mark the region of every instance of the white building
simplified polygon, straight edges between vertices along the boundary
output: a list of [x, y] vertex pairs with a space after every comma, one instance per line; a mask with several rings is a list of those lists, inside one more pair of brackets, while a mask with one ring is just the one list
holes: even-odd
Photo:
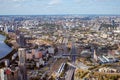
[[0, 69], [0, 80], [5, 80], [4, 69]]
[[5, 59], [5, 66], [8, 67], [10, 63], [9, 62], [8, 58], [6, 61]]
[[39, 60], [39, 64], [42, 65], [46, 64], [45, 63], [45, 62], [41, 57]]
[[54, 48], [53, 47], [49, 47], [48, 49], [48, 53], [53, 54], [54, 54]]
[[100, 72], [110, 73], [114, 73], [118, 72], [118, 70], [113, 68], [107, 67], [102, 67], [104, 68], [100, 68], [99, 71]]

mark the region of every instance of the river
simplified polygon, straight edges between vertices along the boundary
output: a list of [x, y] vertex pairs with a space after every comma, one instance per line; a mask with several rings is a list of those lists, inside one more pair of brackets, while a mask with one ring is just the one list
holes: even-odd
[[5, 36], [1, 35], [0, 36], [0, 58], [4, 57], [5, 56], [10, 52], [12, 51], [12, 48], [8, 46], [8, 45], [4, 43], [4, 40], [7, 38]]

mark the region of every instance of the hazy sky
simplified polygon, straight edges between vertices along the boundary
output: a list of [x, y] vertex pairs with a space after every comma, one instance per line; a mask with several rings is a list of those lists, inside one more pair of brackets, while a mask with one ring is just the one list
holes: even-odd
[[40, 15], [49, 14], [120, 14], [120, 0], [0, 0], [0, 15], [25, 15], [30, 14], [28, 15], [36, 14]]

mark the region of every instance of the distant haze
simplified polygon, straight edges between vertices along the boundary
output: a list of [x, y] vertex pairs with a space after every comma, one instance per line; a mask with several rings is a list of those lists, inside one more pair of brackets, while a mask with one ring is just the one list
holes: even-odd
[[116, 15], [120, 14], [120, 0], [0, 0], [0, 15], [35, 15], [52, 14], [118, 14]]

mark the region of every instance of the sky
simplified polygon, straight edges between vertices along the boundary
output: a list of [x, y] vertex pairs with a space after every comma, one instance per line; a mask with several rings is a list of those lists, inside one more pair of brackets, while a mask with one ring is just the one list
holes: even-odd
[[58, 14], [115, 14], [120, 15], [120, 0], [0, 0], [0, 15], [41, 15]]

